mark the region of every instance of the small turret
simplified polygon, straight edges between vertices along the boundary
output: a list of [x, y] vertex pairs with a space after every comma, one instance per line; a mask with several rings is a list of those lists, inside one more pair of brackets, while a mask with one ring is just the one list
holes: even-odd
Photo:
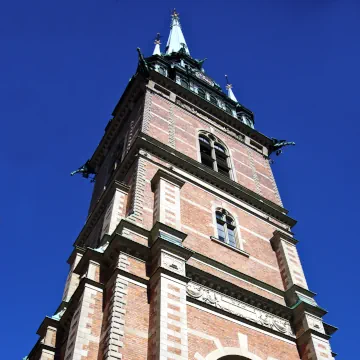
[[187, 55], [191, 55], [188, 48], [183, 34], [182, 31], [179, 19], [179, 15], [174, 8], [172, 15], [172, 19], [170, 28], [171, 28], [169, 36], [166, 47], [166, 55], [169, 55], [174, 52], [178, 52], [182, 49]]
[[238, 102], [238, 101], [235, 96], [232, 90], [232, 84], [229, 83], [228, 77], [229, 76], [225, 75], [227, 83], [226, 88], [228, 92], [228, 97], [232, 100], [236, 102]]
[[160, 57], [161, 53], [160, 46], [161, 45], [160, 38], [160, 33], [157, 33], [157, 35], [155, 39], [155, 43], [154, 41], [155, 47], [153, 53], [153, 55], [159, 55]]

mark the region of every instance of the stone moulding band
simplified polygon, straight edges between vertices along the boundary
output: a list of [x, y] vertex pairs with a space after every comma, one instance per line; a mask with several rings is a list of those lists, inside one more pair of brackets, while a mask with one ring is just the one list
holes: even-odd
[[296, 338], [289, 321], [243, 302], [228, 296], [222, 294], [216, 291], [193, 282], [190, 282], [187, 287], [187, 295], [192, 298], [221, 310], [265, 327], [292, 338]]

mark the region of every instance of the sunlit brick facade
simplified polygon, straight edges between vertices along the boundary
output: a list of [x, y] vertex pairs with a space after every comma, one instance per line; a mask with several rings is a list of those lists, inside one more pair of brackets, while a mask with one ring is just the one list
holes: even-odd
[[40, 338], [28, 356], [28, 360], [118, 360], [186, 360], [321, 360], [334, 359], [328, 339], [336, 329], [322, 321], [326, 311], [317, 305], [313, 292], [309, 290], [296, 247], [297, 243], [291, 230], [295, 223], [283, 206], [270, 165], [270, 154], [274, 149], [274, 141], [255, 130], [253, 113], [238, 103], [230, 87], [227, 94], [204, 72], [202, 62], [191, 57], [185, 42], [178, 42], [182, 35], [177, 14], [173, 13], [171, 32], [165, 53], [161, 53], [158, 40], [153, 55], [144, 59], [140, 52], [138, 69], [115, 108], [102, 140], [82, 172], [85, 176], [93, 172], [96, 179], [87, 222], [75, 242], [75, 247], [68, 261], [70, 268], [62, 300], [54, 316], [45, 318], [38, 331]]

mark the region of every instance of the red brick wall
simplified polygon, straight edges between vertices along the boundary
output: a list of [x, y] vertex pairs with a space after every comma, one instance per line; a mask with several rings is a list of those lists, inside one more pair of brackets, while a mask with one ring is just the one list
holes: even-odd
[[250, 352], [265, 360], [270, 357], [280, 360], [300, 360], [298, 352], [295, 344], [291, 344], [271, 336], [241, 325], [229, 320], [225, 319], [219, 317], [192, 306], [187, 306], [188, 316], [188, 328], [190, 329], [188, 333], [189, 355], [189, 359], [194, 359], [195, 353], [198, 353], [205, 358], [211, 352], [218, 348], [213, 340], [207, 339], [194, 335], [190, 330], [195, 330], [202, 333], [219, 340], [222, 347], [230, 347], [239, 348], [238, 332], [248, 337], [248, 348]]
[[[265, 221], [255, 216], [236, 206], [229, 203], [197, 186], [188, 182], [180, 189], [181, 203], [181, 217], [182, 231], [188, 234], [184, 242], [184, 246], [248, 275], [282, 290], [284, 289], [276, 255], [271, 246], [270, 240], [276, 228]], [[241, 234], [241, 240], [244, 241], [244, 250], [250, 254], [249, 258], [215, 242], [211, 241], [210, 236], [216, 236], [215, 231], [212, 212], [213, 202], [222, 203], [231, 214], [238, 218]], [[144, 206], [153, 211], [154, 203], [153, 193], [151, 191], [150, 181], [159, 168], [151, 162], [146, 161], [146, 186], [144, 194]], [[148, 224], [146, 227], [150, 230], [153, 220], [151, 211], [144, 211], [144, 224]], [[158, 160], [153, 156], [152, 157], [153, 162]], [[267, 297], [272, 298], [270, 293]]]
[[125, 318], [125, 329], [123, 341], [124, 343], [122, 350], [122, 359], [133, 360], [147, 359], [148, 345], [148, 339], [147, 339], [149, 327], [149, 305], [147, 299], [147, 289], [134, 284], [129, 283], [128, 287], [127, 302]]
[[[193, 114], [172, 103], [156, 94], [152, 94], [152, 101], [144, 111], [150, 111], [149, 124], [147, 134], [168, 145], [171, 145], [170, 127], [174, 124], [175, 140], [175, 149], [192, 158], [198, 161], [198, 153], [197, 149], [198, 135], [199, 130], [211, 131], [211, 125]], [[225, 143], [230, 151], [235, 174], [238, 183], [258, 193], [268, 199], [280, 205], [281, 204], [276, 187], [274, 185], [274, 180], [272, 172], [268, 162], [259, 152], [237, 140], [227, 134], [213, 124], [213, 134]]]

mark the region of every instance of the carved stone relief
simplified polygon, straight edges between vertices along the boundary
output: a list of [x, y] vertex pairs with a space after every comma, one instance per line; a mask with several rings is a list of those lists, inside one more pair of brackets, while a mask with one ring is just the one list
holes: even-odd
[[322, 333], [326, 333], [325, 332], [323, 325], [322, 320], [316, 317], [310, 315], [306, 315], [306, 317], [308, 325], [309, 328], [317, 331]]
[[166, 269], [181, 275], [185, 276], [185, 264], [183, 260], [181, 259], [166, 253], [162, 253], [161, 256], [161, 266]]
[[248, 320], [272, 329], [288, 336], [295, 337], [289, 321], [277, 316], [228, 296], [224, 295], [209, 288], [190, 282], [187, 287], [187, 294], [191, 297], [225, 311]]

